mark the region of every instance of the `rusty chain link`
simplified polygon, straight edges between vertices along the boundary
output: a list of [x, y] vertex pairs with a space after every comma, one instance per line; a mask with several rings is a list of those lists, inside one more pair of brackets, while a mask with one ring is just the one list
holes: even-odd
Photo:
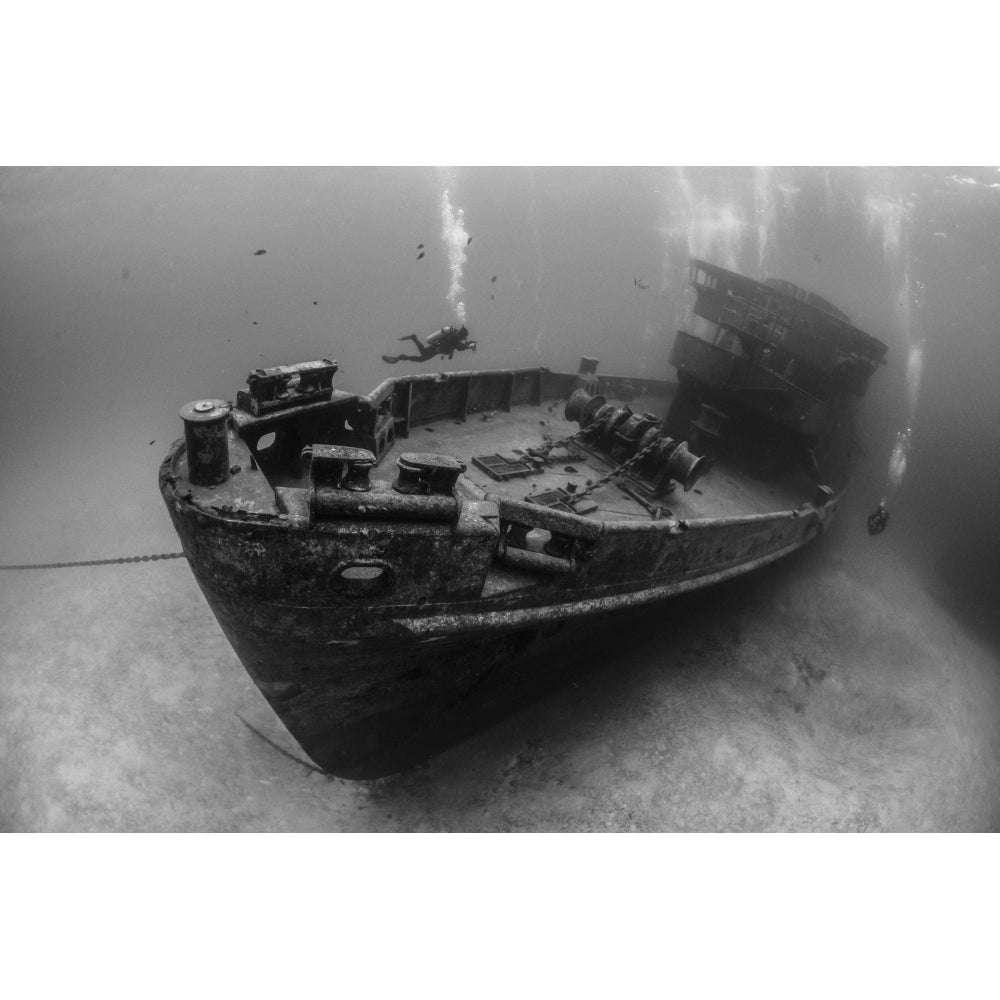
[[[649, 455], [660, 443], [662, 439], [658, 438], [652, 441], [643, 449], [582, 490], [573, 494], [566, 502], [571, 506], [584, 499], [614, 479], [622, 475]], [[541, 448], [529, 449], [529, 454], [546, 461], [553, 450], [558, 447], [565, 447], [582, 441], [584, 435], [590, 436], [608, 423], [614, 415], [614, 411], [609, 411], [575, 434], [556, 441], [547, 441]]]
[[602, 416], [597, 418], [591, 424], [566, 438], [555, 441], [547, 441], [540, 448], [529, 449], [528, 453], [546, 460], [554, 449], [567, 446], [581, 442], [585, 434], [589, 436], [609, 422], [614, 413], [609, 412]]
[[66, 562], [58, 562], [42, 564], [16, 564], [0, 565], [0, 570], [20, 570], [43, 569], [120, 564], [183, 558], [185, 554], [181, 552], [177, 552], [97, 560]]
[[624, 462], [617, 466], [604, 476], [594, 482], [583, 490], [573, 494], [571, 499], [567, 502], [572, 506], [578, 501], [588, 497], [598, 489], [620, 476], [642, 460], [660, 444], [661, 439], [657, 438], [652, 441], [644, 448]]

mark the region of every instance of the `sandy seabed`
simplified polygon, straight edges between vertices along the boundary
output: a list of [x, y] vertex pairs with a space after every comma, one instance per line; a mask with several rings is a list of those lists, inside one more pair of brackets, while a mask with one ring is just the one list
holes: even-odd
[[304, 758], [246, 675], [198, 590], [185, 561], [7, 573], [0, 580], [0, 760], [0, 830], [13, 831], [979, 831], [1000, 829], [1000, 665], [996, 651], [967, 633], [901, 561], [883, 557], [875, 548], [849, 559], [826, 541], [749, 577], [625, 619], [585, 651], [588, 665], [576, 681], [447, 752], [401, 775], [366, 783], [332, 778], [292, 758]]

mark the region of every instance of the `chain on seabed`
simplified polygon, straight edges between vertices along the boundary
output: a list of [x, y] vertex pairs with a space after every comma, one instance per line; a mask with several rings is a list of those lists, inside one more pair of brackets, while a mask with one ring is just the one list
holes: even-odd
[[105, 565], [144, 562], [170, 559], [183, 558], [185, 554], [181, 552], [175, 552], [108, 559], [68, 562], [58, 562], [42, 564], [18, 564], [0, 565], [0, 570], [20, 570], [45, 569]]

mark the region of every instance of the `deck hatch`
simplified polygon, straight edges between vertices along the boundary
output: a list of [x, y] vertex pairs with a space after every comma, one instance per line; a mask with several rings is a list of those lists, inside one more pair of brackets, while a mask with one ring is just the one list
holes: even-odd
[[578, 512], [569, 504], [572, 494], [565, 490], [559, 488], [534, 494], [526, 498], [530, 502], [550, 509], [574, 513]]
[[505, 456], [497, 454], [473, 456], [472, 463], [485, 472], [495, 480], [504, 481], [514, 478], [527, 476], [538, 471], [533, 465], [510, 456]]

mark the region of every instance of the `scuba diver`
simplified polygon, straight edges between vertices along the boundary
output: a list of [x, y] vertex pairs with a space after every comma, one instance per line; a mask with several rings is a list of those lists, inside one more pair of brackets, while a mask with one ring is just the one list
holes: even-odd
[[417, 362], [425, 362], [439, 355], [451, 360], [455, 351], [476, 350], [477, 342], [468, 340], [468, 328], [464, 325], [460, 328], [450, 326], [444, 327], [428, 337], [426, 345], [422, 344], [417, 335], [408, 335], [398, 338], [402, 341], [412, 340], [419, 351], [419, 355], [400, 354], [396, 356], [382, 355], [383, 361], [392, 364], [402, 360]]
[[877, 509], [867, 520], [868, 531], [870, 535], [875, 535], [881, 533], [886, 527], [889, 517], [889, 513], [887, 507], [887, 499], [883, 497], [881, 500]]

